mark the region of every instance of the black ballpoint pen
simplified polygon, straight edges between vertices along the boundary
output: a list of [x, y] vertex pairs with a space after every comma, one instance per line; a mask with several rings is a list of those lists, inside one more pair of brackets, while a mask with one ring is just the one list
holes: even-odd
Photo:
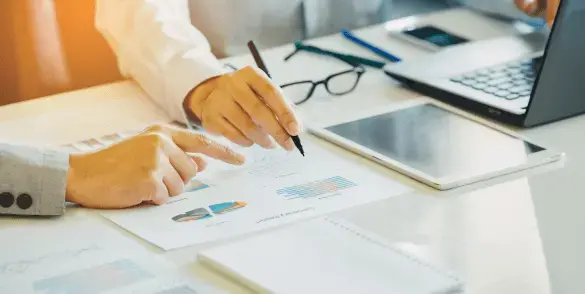
[[[257, 66], [270, 78], [271, 78], [267, 68], [264, 63], [253, 41], [249, 41], [247, 45], [254, 59]], [[304, 157], [305, 155], [304, 151], [299, 137], [297, 136], [291, 136], [292, 139], [294, 144], [299, 151]]]

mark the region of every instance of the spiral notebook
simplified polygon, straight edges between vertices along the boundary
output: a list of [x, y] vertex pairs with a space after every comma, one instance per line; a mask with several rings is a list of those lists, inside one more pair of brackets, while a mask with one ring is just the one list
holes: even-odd
[[235, 280], [239, 281], [253, 290], [263, 293], [353, 293], [392, 293], [409, 294], [462, 293], [462, 282], [455, 275], [395, 248], [383, 239], [346, 222], [326, 217], [317, 219], [200, 252], [199, 257], [200, 262]]

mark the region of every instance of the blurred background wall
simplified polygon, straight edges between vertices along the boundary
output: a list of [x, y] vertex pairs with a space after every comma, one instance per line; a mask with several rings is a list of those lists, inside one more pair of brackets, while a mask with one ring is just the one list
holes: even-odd
[[[99, 33], [94, 27], [94, 0], [0, 0], [0, 105], [27, 100], [62, 92], [120, 80], [121, 77], [117, 69], [115, 57]], [[391, 2], [380, 13], [380, 17], [375, 22], [446, 8], [451, 0], [383, 0]]]
[[93, 24], [94, 18], [94, 0], [1, 0], [0, 5], [0, 40], [2, 40], [0, 48], [0, 104], [6, 104], [113, 81], [121, 79], [116, 64], [115, 57]]

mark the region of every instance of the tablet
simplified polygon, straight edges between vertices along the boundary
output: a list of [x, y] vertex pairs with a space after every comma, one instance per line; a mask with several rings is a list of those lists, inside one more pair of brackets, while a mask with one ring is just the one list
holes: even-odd
[[438, 104], [423, 100], [377, 114], [371, 114], [337, 124], [307, 128], [314, 134], [338, 145], [375, 161], [439, 190], [446, 190], [560, 160], [564, 153], [557, 152], [507, 131], [483, 124], [447, 109]]

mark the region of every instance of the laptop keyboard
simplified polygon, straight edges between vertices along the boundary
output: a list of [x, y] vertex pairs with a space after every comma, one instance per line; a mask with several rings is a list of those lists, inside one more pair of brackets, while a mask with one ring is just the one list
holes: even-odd
[[492, 95], [503, 99], [512, 100], [529, 97], [533, 87], [536, 74], [540, 64], [541, 58], [523, 60], [517, 61], [494, 67], [481, 69], [473, 72], [452, 78], [451, 81]]

